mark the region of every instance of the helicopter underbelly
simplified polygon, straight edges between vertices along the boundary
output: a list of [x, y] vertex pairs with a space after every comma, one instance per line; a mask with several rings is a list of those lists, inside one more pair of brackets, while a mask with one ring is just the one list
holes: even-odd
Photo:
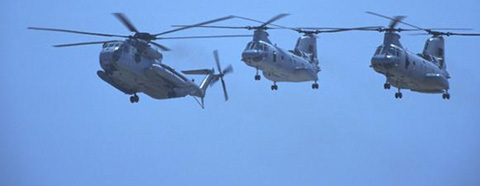
[[395, 87], [402, 89], [409, 89], [413, 91], [425, 93], [443, 93], [444, 91], [449, 89], [449, 84], [447, 79], [439, 74], [414, 75], [410, 75], [399, 73], [393, 73], [389, 74], [388, 81]]
[[115, 71], [109, 75], [102, 72], [102, 75], [99, 74], [103, 80], [120, 90], [126, 94], [131, 94], [135, 93], [142, 92], [148, 95], [153, 98], [158, 99], [167, 99], [187, 96], [189, 92], [182, 88], [186, 84], [181, 79], [166, 71], [160, 67], [154, 66], [150, 69], [148, 69], [141, 73], [140, 74], [119, 68]]
[[250, 66], [258, 69], [263, 72], [264, 77], [272, 81], [279, 82], [297, 82], [314, 81], [318, 80], [317, 73], [312, 70], [313, 69], [302, 67], [304, 66], [298, 67], [294, 67], [296, 66], [291, 64], [287, 64], [284, 62], [271, 62], [266, 60], [259, 62], [249, 62], [251, 63], [246, 62], [246, 64]]
[[289, 72], [285, 72], [269, 69], [265, 69], [267, 70], [263, 70], [263, 76], [272, 81], [279, 82], [300, 82], [311, 81], [315, 81], [317, 80], [317, 76], [310, 70], [293, 70]]

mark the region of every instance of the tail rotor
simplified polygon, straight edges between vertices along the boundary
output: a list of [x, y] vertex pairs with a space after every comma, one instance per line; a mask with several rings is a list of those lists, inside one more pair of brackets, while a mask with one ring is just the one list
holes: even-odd
[[217, 66], [217, 70], [220, 72], [214, 76], [216, 76], [212, 81], [210, 85], [212, 85], [218, 81], [219, 80], [221, 81], [224, 94], [225, 100], [226, 101], [228, 101], [228, 95], [224, 78], [225, 75], [233, 72], [233, 67], [230, 65], [226, 67], [226, 68], [222, 70], [220, 64], [220, 62], [217, 49], [213, 52], [215, 60]]

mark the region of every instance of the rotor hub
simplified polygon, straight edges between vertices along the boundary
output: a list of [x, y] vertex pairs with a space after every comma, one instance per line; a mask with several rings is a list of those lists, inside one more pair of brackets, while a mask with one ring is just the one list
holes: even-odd
[[156, 36], [149, 34], [151, 33], [143, 32], [139, 32], [137, 33], [132, 37], [139, 39], [140, 39], [148, 41], [155, 40], [156, 38]]

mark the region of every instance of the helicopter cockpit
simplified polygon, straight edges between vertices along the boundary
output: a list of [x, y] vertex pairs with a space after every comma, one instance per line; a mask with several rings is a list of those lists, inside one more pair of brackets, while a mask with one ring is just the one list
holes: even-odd
[[249, 43], [248, 44], [242, 54], [242, 57], [244, 61], [251, 61], [258, 62], [262, 60], [267, 55], [269, 48], [265, 43], [253, 41]]
[[398, 60], [400, 56], [402, 51], [399, 49], [391, 45], [387, 46], [382, 45], [377, 48], [371, 61], [372, 65], [372, 67], [377, 68], [382, 68], [389, 69], [396, 65], [394, 64], [399, 62], [399, 60]]
[[102, 49], [106, 51], [113, 51], [119, 49], [119, 47], [121, 47], [123, 43], [121, 42], [107, 42], [103, 44]]
[[399, 49], [392, 46], [385, 46], [381, 45], [383, 46], [379, 46], [375, 52], [374, 56], [375, 55], [379, 55], [390, 56], [394, 56], [399, 57], [401, 52]]

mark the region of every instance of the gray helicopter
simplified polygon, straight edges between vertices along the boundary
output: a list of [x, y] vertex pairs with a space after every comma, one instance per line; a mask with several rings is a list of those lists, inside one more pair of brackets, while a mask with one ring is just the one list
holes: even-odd
[[[242, 54], [242, 61], [246, 64], [256, 69], [256, 74], [253, 78], [258, 82], [261, 78], [259, 71], [261, 70], [266, 78], [273, 81], [272, 90], [278, 90], [277, 82], [304, 82], [313, 81], [312, 89], [318, 89], [318, 73], [321, 71], [317, 54], [317, 45], [316, 38], [318, 33], [329, 33], [363, 29], [363, 27], [359, 28], [317, 28], [313, 27], [305, 28], [294, 28], [277, 25], [272, 23], [290, 14], [280, 14], [265, 22], [238, 16], [234, 17], [262, 24], [257, 26], [197, 26], [204, 28], [237, 29], [241, 29], [254, 30], [253, 40], [248, 43]], [[269, 35], [267, 29], [286, 29], [305, 34], [298, 39], [294, 50], [285, 50], [272, 43], [269, 39]], [[183, 27], [187, 25], [172, 25], [175, 27]], [[275, 27], [268, 27], [270, 25]]]
[[[157, 50], [157, 48], [167, 52], [171, 49], [152, 41], [166, 39], [183, 39], [206, 38], [239, 37], [246, 37], [239, 35], [170, 37], [158, 37], [162, 35], [233, 18], [229, 16], [163, 32], [156, 34], [152, 34], [144, 32], [139, 32], [127, 18], [121, 13], [114, 13], [115, 17], [119, 19], [134, 35], [130, 36], [106, 34], [59, 29], [31, 27], [27, 29], [73, 33], [109, 37], [115, 37], [126, 38], [124, 41], [117, 40], [54, 45], [54, 47], [63, 47], [98, 44], [104, 44], [100, 53], [100, 65], [103, 70], [98, 71], [97, 74], [102, 80], [126, 94], [131, 95], [130, 102], [135, 103], [139, 101], [138, 93], [142, 92], [156, 99], [166, 99], [184, 97], [188, 95], [193, 96], [203, 108], [207, 88], [219, 80], [221, 80], [225, 98], [228, 101], [228, 97], [223, 77], [234, 69], [230, 66], [222, 70], [219, 61], [217, 51], [214, 51], [214, 55], [218, 73], [215, 73], [214, 69], [206, 69], [182, 71], [184, 74], [197, 75], [206, 75], [200, 85], [196, 85], [194, 82], [172, 68], [162, 63], [163, 57], [162, 53]], [[201, 98], [201, 102], [197, 100], [196, 97]]]
[[[446, 69], [444, 41], [444, 36], [480, 36], [480, 34], [472, 33], [457, 33], [434, 31], [437, 30], [455, 30], [453, 29], [426, 29], [418, 27], [402, 21], [406, 17], [402, 16], [390, 17], [371, 12], [366, 12], [370, 14], [391, 20], [390, 24], [388, 28], [384, 28], [371, 29], [374, 31], [385, 32], [383, 44], [377, 48], [371, 60], [371, 67], [377, 72], [386, 76], [386, 82], [383, 89], [390, 89], [391, 84], [399, 90], [395, 93], [395, 99], [402, 99], [401, 89], [409, 89], [416, 92], [427, 93], [442, 93], [442, 99], [450, 99], [449, 88], [449, 81], [450, 75]], [[408, 51], [402, 46], [399, 40], [400, 36], [397, 32], [403, 31], [424, 31], [429, 35], [433, 36], [426, 41], [423, 52], [418, 54]], [[407, 29], [395, 28], [399, 22], [415, 29]], [[465, 29], [456, 29], [460, 31]]]

